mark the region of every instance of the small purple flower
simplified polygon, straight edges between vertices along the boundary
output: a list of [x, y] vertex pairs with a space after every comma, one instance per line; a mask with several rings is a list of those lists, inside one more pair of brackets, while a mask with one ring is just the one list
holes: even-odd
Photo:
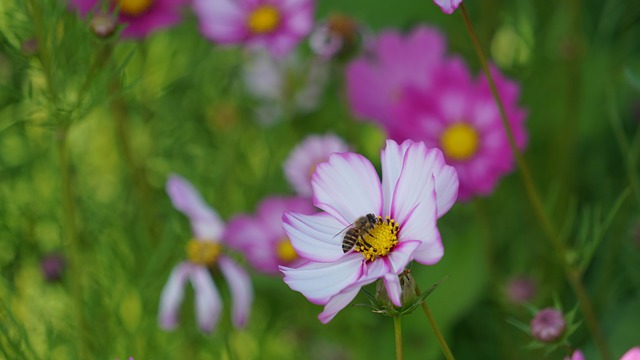
[[45, 280], [49, 282], [54, 282], [60, 280], [64, 271], [65, 267], [65, 261], [64, 257], [60, 254], [56, 253], [52, 253], [45, 256], [41, 259], [41, 269]]
[[311, 179], [317, 165], [322, 162], [327, 161], [331, 154], [341, 152], [345, 152], [349, 150], [349, 146], [340, 138], [332, 134], [328, 134], [323, 136], [314, 135], [309, 136], [293, 149], [284, 163], [284, 170], [286, 178], [289, 183], [299, 195], [308, 197], [312, 195]]
[[205, 203], [195, 188], [186, 180], [176, 175], [172, 175], [167, 182], [167, 191], [175, 208], [187, 216], [190, 220], [194, 239], [187, 244], [188, 261], [182, 262], [175, 266], [161, 294], [159, 310], [159, 322], [161, 327], [168, 330], [174, 329], [178, 323], [179, 308], [184, 296], [184, 286], [188, 279], [192, 283], [195, 293], [196, 319], [202, 331], [211, 332], [215, 327], [219, 318], [222, 306], [220, 296], [208, 270], [215, 266], [219, 268], [226, 279], [230, 289], [232, 301], [232, 321], [236, 327], [243, 327], [250, 312], [250, 307], [253, 297], [253, 292], [249, 277], [244, 270], [231, 259], [222, 254], [223, 246], [220, 240], [224, 231], [224, 225], [215, 211]]
[[553, 308], [546, 308], [539, 311], [531, 321], [531, 333], [534, 338], [542, 342], [547, 343], [553, 342], [561, 338], [566, 328], [566, 322], [561, 311]]
[[[111, 4], [110, 10], [114, 11], [118, 11], [119, 22], [126, 25], [122, 33], [122, 38], [143, 38], [155, 31], [177, 24], [181, 19], [181, 8], [191, 0], [108, 0], [107, 3]], [[100, 14], [102, 0], [69, 0], [71, 6], [75, 8], [81, 16], [85, 16], [89, 13]]]
[[313, 25], [313, 0], [193, 0], [195, 11], [200, 23], [200, 29], [204, 36], [215, 42], [222, 44], [244, 44], [251, 47], [256, 46], [266, 48], [275, 56], [280, 56], [284, 55], [294, 48], [299, 41], [309, 33]]
[[282, 227], [282, 213], [289, 211], [305, 214], [311, 214], [316, 211], [309, 199], [294, 197], [269, 197], [259, 205], [255, 216], [239, 215], [233, 218], [228, 224], [224, 237], [229, 246], [243, 253], [254, 268], [261, 272], [272, 275], [279, 273], [278, 265], [294, 266], [301, 261], [296, 253]]
[[434, 3], [440, 7], [442, 11], [446, 14], [451, 14], [459, 7], [462, 2], [462, 0], [434, 0]]
[[524, 276], [520, 276], [512, 279], [507, 283], [506, 288], [506, 292], [507, 298], [511, 301], [516, 304], [523, 304], [531, 301], [534, 297], [536, 293], [536, 284], [531, 278]]

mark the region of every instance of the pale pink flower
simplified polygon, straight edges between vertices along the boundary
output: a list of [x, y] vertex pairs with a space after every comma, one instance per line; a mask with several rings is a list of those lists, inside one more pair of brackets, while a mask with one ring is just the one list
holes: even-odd
[[352, 113], [358, 118], [380, 122], [380, 124], [392, 126], [392, 110], [402, 97], [404, 89], [408, 86], [412, 86], [422, 89], [432, 88], [433, 84], [431, 80], [434, 72], [438, 68], [444, 57], [446, 44], [444, 36], [434, 28], [422, 26], [416, 28], [409, 34], [405, 36], [393, 30], [382, 31], [378, 38], [371, 41], [370, 50], [351, 62], [346, 69], [346, 77], [347, 95]]
[[563, 334], [566, 328], [566, 322], [561, 311], [553, 308], [546, 308], [539, 311], [531, 321], [531, 333], [534, 338], [542, 342], [549, 343], [558, 340]]
[[622, 356], [620, 360], [640, 360], [640, 347], [634, 347], [629, 350]]
[[349, 146], [340, 138], [332, 134], [328, 134], [323, 136], [317, 135], [313, 135], [309, 136], [293, 149], [284, 163], [284, 170], [286, 178], [289, 183], [300, 196], [312, 196], [311, 178], [318, 164], [322, 162], [327, 161], [330, 155], [337, 152], [345, 152], [349, 150]]
[[585, 360], [583, 353], [578, 349], [576, 349], [572, 354], [570, 357], [565, 357], [564, 360]]
[[462, 2], [462, 0], [434, 0], [434, 3], [440, 7], [442, 11], [446, 14], [451, 14], [459, 7]]
[[[445, 63], [432, 77], [435, 90], [413, 86], [406, 87], [402, 99], [394, 110], [394, 122], [387, 126], [388, 132], [397, 140], [410, 139], [417, 141], [423, 141], [429, 146], [441, 148], [447, 161], [456, 168], [460, 182], [459, 200], [467, 200], [476, 195], [488, 195], [493, 191], [499, 179], [514, 168], [514, 156], [510, 148], [497, 106], [484, 76], [474, 81], [463, 61], [457, 57]], [[523, 124], [526, 117], [526, 111], [518, 107], [519, 87], [516, 83], [508, 80], [492, 67], [492, 73], [515, 137], [516, 143], [520, 149], [524, 148], [526, 141], [526, 132]]]
[[282, 216], [284, 212], [293, 212], [305, 214], [311, 214], [316, 211], [309, 199], [294, 197], [269, 197], [259, 204], [255, 216], [242, 214], [236, 216], [229, 222], [223, 237], [229, 246], [243, 253], [248, 261], [256, 270], [271, 275], [279, 273], [278, 265], [284, 265], [293, 266], [301, 261], [282, 227]]
[[[390, 139], [381, 153], [382, 175], [382, 184], [371, 162], [359, 154], [351, 153], [337, 153], [330, 156], [328, 161], [318, 165], [312, 180], [315, 206], [325, 211], [318, 214], [308, 215], [285, 213], [283, 217], [283, 226], [298, 255], [308, 261], [297, 268], [280, 267], [285, 276], [284, 280], [292, 289], [300, 292], [315, 304], [326, 305], [319, 318], [325, 324], [354, 299], [361, 287], [382, 278], [391, 301], [397, 306], [401, 306], [401, 286], [398, 276], [412, 260], [431, 266], [440, 260], [444, 251], [436, 223], [437, 219], [448, 211], [456, 200], [458, 183], [455, 170], [446, 164], [440, 150], [427, 148], [424, 143], [405, 142], [400, 145]], [[343, 240], [345, 228], [352, 226], [360, 217], [373, 217], [366, 231], [352, 249], [344, 253]]]
[[200, 29], [204, 36], [215, 42], [222, 44], [243, 44], [251, 47], [256, 46], [266, 48], [273, 54], [278, 56], [286, 54], [292, 49], [311, 31], [313, 24], [313, 0], [193, 0], [195, 12], [199, 19]]
[[221, 299], [209, 271], [214, 266], [220, 269], [229, 286], [232, 302], [232, 321], [236, 327], [242, 327], [248, 317], [253, 296], [253, 292], [249, 277], [244, 270], [231, 259], [222, 253], [223, 245], [220, 240], [224, 231], [224, 225], [217, 213], [205, 203], [195, 188], [186, 180], [176, 175], [172, 175], [167, 182], [167, 191], [175, 208], [187, 216], [190, 220], [193, 236], [187, 246], [188, 260], [180, 263], [174, 267], [161, 294], [159, 310], [159, 325], [167, 330], [174, 329], [178, 323], [179, 308], [184, 296], [184, 288], [188, 279], [193, 285], [195, 296], [196, 319], [202, 331], [211, 332], [217, 323], [222, 309]]
[[[111, 11], [118, 11], [119, 22], [125, 25], [124, 29], [120, 35], [124, 38], [143, 38], [155, 31], [172, 26], [178, 23], [181, 19], [182, 6], [187, 4], [190, 0], [107, 0], [111, 5]], [[99, 14], [101, 9], [102, 0], [69, 0], [71, 6], [78, 10], [81, 16], [85, 16], [89, 13]]]

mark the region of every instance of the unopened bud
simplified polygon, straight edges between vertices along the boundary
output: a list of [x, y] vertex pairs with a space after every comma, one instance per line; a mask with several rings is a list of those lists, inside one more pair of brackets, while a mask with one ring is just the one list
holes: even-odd
[[530, 278], [525, 276], [520, 276], [512, 279], [507, 283], [505, 291], [507, 296], [510, 301], [516, 304], [523, 304], [529, 302], [534, 298], [536, 291], [536, 285], [534, 281]]
[[90, 24], [91, 28], [95, 35], [99, 37], [104, 38], [111, 36], [114, 32], [116, 28], [117, 22], [116, 17], [110, 14], [104, 13], [100, 13], [95, 15], [92, 19]]
[[545, 308], [547, 309], [540, 310], [531, 321], [531, 333], [534, 338], [542, 342], [549, 343], [553, 342], [561, 338], [566, 328], [566, 322], [562, 314], [559, 310], [552, 308]]
[[[399, 275], [399, 279], [401, 287], [401, 295], [400, 299], [402, 304], [401, 309], [413, 305], [416, 298], [416, 284], [414, 279], [409, 270], [406, 270]], [[381, 307], [389, 310], [391, 314], [396, 308], [390, 299], [383, 281], [381, 278], [377, 283], [376, 290], [376, 299]]]

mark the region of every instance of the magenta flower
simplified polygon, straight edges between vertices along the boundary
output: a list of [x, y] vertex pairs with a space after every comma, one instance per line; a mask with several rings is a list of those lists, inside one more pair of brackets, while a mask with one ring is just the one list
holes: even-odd
[[443, 35], [436, 29], [422, 26], [415, 28], [413, 32], [404, 37], [400, 34], [391, 30], [382, 32], [378, 38], [372, 41], [371, 51], [356, 59], [349, 64], [346, 69], [347, 95], [352, 112], [357, 117], [364, 119], [377, 121], [391, 128], [392, 122], [392, 109], [401, 100], [404, 88], [408, 86], [412, 86], [422, 89], [428, 89], [433, 86], [432, 79], [434, 73], [443, 59], [446, 44]]
[[553, 308], [546, 308], [539, 311], [531, 321], [531, 333], [534, 338], [542, 342], [548, 343], [553, 342], [561, 338], [566, 328], [566, 322], [561, 311]]
[[451, 14], [459, 7], [462, 2], [462, 0], [434, 0], [434, 3], [440, 7], [442, 11], [446, 14]]
[[[181, 20], [181, 6], [186, 4], [191, 0], [108, 0], [107, 3], [111, 3], [112, 12], [118, 10], [119, 22], [126, 25], [121, 34], [123, 38], [142, 38], [157, 30], [175, 25]], [[85, 16], [90, 12], [99, 13], [101, 8], [101, 0], [69, 0], [71, 6], [77, 9], [81, 16]]]
[[[400, 145], [393, 141], [387, 141], [386, 148], [381, 152], [382, 184], [371, 162], [357, 153], [338, 153], [331, 155], [328, 161], [318, 165], [312, 180], [315, 206], [325, 211], [314, 215], [284, 213], [283, 226], [297, 254], [308, 261], [297, 268], [281, 267], [285, 281], [292, 289], [300, 292], [315, 304], [325, 305], [324, 311], [319, 316], [320, 322], [327, 323], [356, 296], [361, 287], [382, 278], [391, 301], [397, 306], [401, 306], [401, 286], [398, 276], [412, 260], [429, 265], [437, 263], [443, 255], [443, 248], [436, 222], [438, 218], [447, 212], [456, 200], [458, 181], [454, 168], [446, 165], [440, 150], [427, 148], [424, 143], [405, 142]], [[350, 244], [347, 240], [353, 229], [359, 229], [360, 238]]]
[[229, 223], [223, 237], [229, 246], [243, 253], [254, 268], [258, 271], [273, 275], [279, 273], [278, 265], [294, 266], [300, 262], [299, 258], [282, 227], [282, 214], [287, 211], [305, 214], [313, 214], [315, 210], [309, 199], [293, 197], [269, 197], [259, 205], [255, 216], [239, 215], [233, 218]]
[[304, 37], [310, 32], [313, 25], [313, 0], [193, 0], [196, 13], [199, 19], [201, 32], [212, 41], [223, 44], [242, 44], [267, 48], [272, 54], [280, 56], [286, 54]]
[[[448, 162], [456, 168], [460, 181], [459, 200], [467, 200], [476, 195], [487, 195], [492, 192], [500, 178], [513, 169], [514, 160], [500, 115], [485, 77], [473, 81], [466, 66], [462, 60], [455, 58], [442, 65], [432, 78], [437, 91], [411, 86], [406, 88], [402, 100], [395, 109], [394, 117], [395, 122], [387, 128], [394, 138], [401, 140], [408, 138], [417, 141], [423, 141], [429, 146], [441, 148]], [[492, 72], [516, 140], [517, 145], [521, 150], [526, 144], [526, 135], [523, 123], [527, 113], [517, 105], [519, 88], [517, 84], [506, 79], [493, 67]]]
[[570, 357], [565, 357], [564, 360], [585, 360], [583, 353], [578, 349], [576, 349], [572, 354]]
[[184, 287], [187, 280], [192, 283], [195, 294], [196, 319], [202, 331], [211, 332], [215, 327], [219, 318], [222, 306], [220, 297], [209, 271], [214, 267], [219, 268], [229, 285], [232, 301], [232, 321], [236, 327], [242, 327], [248, 317], [253, 296], [253, 290], [248, 276], [245, 271], [231, 259], [222, 254], [223, 246], [220, 240], [224, 230], [224, 225], [217, 214], [203, 200], [195, 188], [186, 180], [176, 175], [172, 175], [167, 182], [167, 191], [175, 208], [187, 216], [191, 223], [193, 238], [187, 245], [187, 260], [176, 265], [170, 275], [161, 295], [159, 310], [159, 322], [161, 327], [168, 330], [174, 329], [178, 323], [179, 308], [184, 296]]
[[322, 162], [327, 161], [330, 155], [337, 152], [345, 152], [349, 150], [348, 145], [340, 138], [332, 134], [328, 134], [323, 136], [315, 135], [309, 136], [293, 149], [284, 163], [284, 170], [287, 180], [298, 194], [302, 196], [312, 196], [311, 178], [318, 164]]
[[632, 348], [623, 355], [620, 360], [640, 360], [640, 347], [636, 347]]

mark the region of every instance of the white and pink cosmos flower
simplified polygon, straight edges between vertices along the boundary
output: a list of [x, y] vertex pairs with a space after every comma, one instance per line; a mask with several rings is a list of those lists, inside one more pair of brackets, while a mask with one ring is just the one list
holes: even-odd
[[248, 317], [253, 297], [253, 291], [250, 280], [246, 272], [230, 258], [223, 254], [223, 245], [221, 241], [224, 230], [224, 225], [217, 213], [205, 203], [198, 192], [188, 181], [177, 175], [172, 175], [167, 182], [166, 189], [175, 208], [180, 211], [190, 219], [193, 237], [187, 245], [188, 260], [180, 263], [174, 267], [164, 288], [161, 295], [159, 309], [159, 323], [162, 328], [169, 330], [174, 329], [178, 324], [179, 308], [184, 296], [184, 288], [188, 279], [193, 286], [195, 295], [196, 320], [201, 330], [207, 332], [213, 331], [219, 319], [222, 307], [222, 301], [212, 277], [210, 273], [210, 269], [218, 268], [226, 279], [230, 290], [232, 301], [232, 321], [236, 327], [243, 327]]
[[[354, 153], [338, 153], [331, 155], [328, 161], [318, 165], [312, 179], [314, 205], [324, 211], [313, 216], [286, 212], [283, 217], [283, 226], [294, 248], [300, 257], [308, 261], [296, 268], [281, 267], [285, 281], [292, 289], [300, 292], [313, 303], [326, 306], [318, 319], [324, 323], [331, 321], [335, 315], [355, 298], [361, 287], [383, 278], [389, 298], [397, 306], [401, 306], [401, 287], [398, 276], [412, 260], [428, 265], [436, 264], [443, 257], [444, 250], [436, 223], [453, 205], [457, 197], [458, 181], [454, 168], [446, 164], [440, 150], [426, 147], [424, 143], [405, 142], [401, 144], [389, 140], [381, 153], [382, 183], [371, 162], [361, 155]], [[376, 222], [353, 248], [345, 253], [342, 246], [344, 230], [354, 224], [356, 220], [369, 214], [375, 216]]]
[[446, 14], [451, 14], [459, 7], [462, 2], [462, 0], [434, 0], [434, 3], [440, 7], [442, 11]]
[[199, 19], [200, 29], [204, 36], [217, 43], [224, 44], [243, 44], [250, 47], [256, 46], [268, 49], [274, 56], [283, 56], [297, 45], [311, 30], [313, 26], [313, 0], [193, 0], [194, 9]]

